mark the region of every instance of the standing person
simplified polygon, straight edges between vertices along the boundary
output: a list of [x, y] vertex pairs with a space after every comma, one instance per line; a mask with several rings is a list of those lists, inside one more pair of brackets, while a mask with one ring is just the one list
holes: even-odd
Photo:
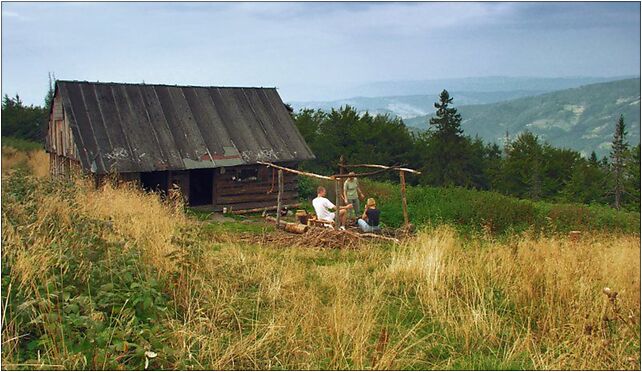
[[380, 230], [379, 223], [380, 211], [376, 207], [376, 201], [372, 198], [368, 198], [366, 206], [364, 212], [361, 218], [356, 222], [362, 231], [366, 233]]
[[[330, 212], [330, 209], [338, 209], [331, 201], [326, 198], [326, 189], [322, 186], [317, 187], [317, 196], [312, 202], [316, 214], [318, 219], [329, 221], [334, 221], [335, 217], [335, 212]], [[346, 210], [351, 209], [352, 205], [348, 204], [347, 206], [338, 207], [340, 225], [339, 229], [345, 230]]]
[[364, 198], [364, 194], [360, 189], [358, 182], [358, 180], [355, 176], [355, 172], [351, 172], [348, 174], [352, 177], [347, 178], [343, 186], [343, 199], [346, 204], [352, 204], [355, 217], [360, 213], [360, 202], [359, 197]]

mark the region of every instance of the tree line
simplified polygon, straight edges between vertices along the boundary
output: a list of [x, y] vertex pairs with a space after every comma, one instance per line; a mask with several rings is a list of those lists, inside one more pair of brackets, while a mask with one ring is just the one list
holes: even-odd
[[49, 73], [49, 84], [47, 93], [45, 97], [43, 106], [31, 105], [26, 106], [17, 93], [14, 97], [9, 97], [6, 93], [2, 99], [2, 105], [1, 110], [2, 114], [1, 127], [1, 133], [3, 137], [10, 137], [23, 139], [43, 144], [46, 136], [50, 109], [53, 102], [55, 76]]
[[[354, 107], [346, 106], [326, 112], [319, 110], [305, 109], [293, 114], [296, 125], [317, 158], [301, 164], [308, 170], [324, 173], [337, 172], [339, 157], [344, 156], [347, 163], [402, 164], [423, 171], [420, 176], [409, 176], [407, 181], [413, 184], [443, 187], [459, 187], [494, 191], [521, 198], [560, 202], [597, 203], [630, 210], [640, 210], [640, 144], [632, 148], [626, 141], [626, 126], [623, 116], [614, 124], [614, 135], [610, 156], [598, 159], [594, 151], [587, 159], [575, 150], [554, 147], [527, 131], [510, 140], [508, 134], [503, 147], [493, 143], [487, 143], [478, 137], [464, 136], [461, 126], [462, 117], [453, 106], [453, 99], [445, 89], [435, 104], [435, 113], [430, 120], [429, 130], [421, 132], [411, 131], [400, 118], [383, 115], [360, 114]], [[397, 174], [380, 174], [378, 179], [396, 181]]]
[[[435, 104], [435, 114], [430, 120], [429, 130], [421, 132], [413, 131], [406, 127], [401, 118], [383, 115], [360, 114], [354, 107], [346, 106], [326, 112], [319, 110], [305, 109], [292, 114], [299, 130], [317, 158], [301, 165], [311, 171], [329, 174], [337, 172], [339, 157], [344, 156], [347, 164], [368, 163], [405, 165], [423, 171], [420, 176], [408, 175], [407, 181], [412, 184], [445, 187], [458, 187], [495, 191], [508, 195], [535, 200], [606, 204], [630, 210], [640, 210], [640, 144], [632, 148], [626, 140], [627, 133], [624, 118], [620, 117], [615, 126], [610, 156], [598, 159], [594, 151], [588, 158], [582, 157], [578, 151], [553, 147], [528, 131], [522, 133], [513, 140], [506, 139], [503, 148], [493, 143], [487, 143], [478, 137], [464, 136], [461, 126], [462, 117], [453, 106], [453, 99], [445, 89]], [[1, 131], [3, 137], [11, 137], [44, 143], [49, 115], [54, 93], [53, 84], [54, 79], [50, 74], [49, 87], [43, 106], [25, 105], [17, 94], [13, 97], [3, 96]], [[375, 177], [381, 180], [398, 181], [397, 174], [383, 173]]]

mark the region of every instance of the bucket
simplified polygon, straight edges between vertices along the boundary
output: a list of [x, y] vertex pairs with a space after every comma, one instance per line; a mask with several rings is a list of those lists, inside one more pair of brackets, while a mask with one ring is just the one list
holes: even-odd
[[305, 225], [307, 224], [308, 216], [307, 212], [304, 210], [297, 210], [295, 216], [296, 214], [296, 217], [299, 222], [300, 223]]

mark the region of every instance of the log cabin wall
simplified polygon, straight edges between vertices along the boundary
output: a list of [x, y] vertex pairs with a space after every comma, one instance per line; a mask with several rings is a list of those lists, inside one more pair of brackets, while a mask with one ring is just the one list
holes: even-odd
[[[167, 193], [174, 185], [178, 186], [186, 202], [192, 206], [201, 206], [220, 211], [224, 208], [231, 210], [236, 210], [269, 207], [275, 206], [278, 192], [278, 182], [276, 172], [264, 166], [256, 165], [244, 165], [240, 166], [209, 169], [200, 169], [180, 171], [171, 171], [157, 172], [154, 183], [158, 182], [157, 178], [161, 177], [166, 181], [167, 189], [159, 184], [161, 191]], [[284, 175], [284, 190], [283, 201], [284, 205], [294, 204], [298, 202], [298, 176], [287, 172]], [[124, 173], [119, 175], [119, 179], [123, 181], [137, 181], [150, 190], [157, 189], [151, 184], [146, 185], [145, 181], [149, 172], [141, 173]], [[296, 162], [282, 165], [292, 168], [296, 168]], [[207, 187], [209, 192], [204, 192], [204, 187]]]
[[62, 176], [69, 176], [73, 173], [82, 170], [78, 156], [77, 149], [71, 130], [69, 121], [64, 111], [61, 98], [58, 93], [54, 98], [52, 111], [49, 118], [48, 131], [46, 141], [46, 148], [50, 155], [50, 174], [55, 177]]
[[[213, 190], [215, 209], [220, 210], [226, 207], [233, 210], [237, 210], [277, 206], [278, 180], [276, 171], [268, 167], [257, 165], [244, 165], [242, 166], [230, 167], [215, 169], [214, 176]], [[287, 205], [297, 203], [298, 199], [297, 175], [284, 171], [284, 185], [283, 204]], [[296, 169], [297, 163], [282, 163], [283, 166]]]

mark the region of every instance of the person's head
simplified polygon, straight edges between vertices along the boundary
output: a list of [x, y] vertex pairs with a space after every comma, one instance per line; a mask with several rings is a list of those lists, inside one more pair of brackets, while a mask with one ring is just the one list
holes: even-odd
[[326, 193], [326, 191], [325, 187], [321, 186], [320, 185], [317, 189], [317, 192], [318, 196], [323, 197], [325, 197]]
[[366, 206], [369, 208], [376, 208], [376, 202], [374, 198], [369, 198], [368, 197]]
[[350, 176], [349, 178], [350, 180], [354, 180], [356, 177], [355, 178], [356, 173], [354, 171], [350, 171], [348, 175]]

